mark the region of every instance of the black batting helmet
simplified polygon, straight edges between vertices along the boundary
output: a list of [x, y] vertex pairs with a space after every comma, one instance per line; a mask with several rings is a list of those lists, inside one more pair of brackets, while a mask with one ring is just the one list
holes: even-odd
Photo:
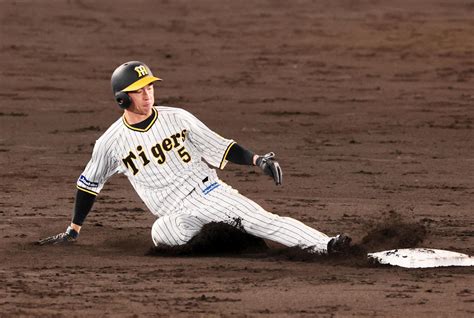
[[123, 109], [128, 108], [131, 104], [131, 100], [127, 93], [128, 92], [135, 91], [144, 87], [156, 81], [161, 81], [161, 79], [154, 76], [153, 75], [149, 67], [144, 63], [137, 61], [130, 61], [121, 65], [115, 69], [111, 77], [111, 84], [115, 99], [119, 106]]

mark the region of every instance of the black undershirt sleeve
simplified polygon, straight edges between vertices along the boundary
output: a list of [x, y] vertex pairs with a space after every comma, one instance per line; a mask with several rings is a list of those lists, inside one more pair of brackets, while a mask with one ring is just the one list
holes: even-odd
[[227, 154], [226, 159], [227, 160], [231, 162], [236, 164], [247, 165], [253, 165], [253, 161], [254, 153], [244, 148], [236, 143], [232, 145]]
[[86, 191], [77, 190], [75, 202], [74, 212], [73, 216], [72, 223], [82, 226], [85, 219], [92, 208], [96, 198], [96, 196], [92, 194], [85, 192]]

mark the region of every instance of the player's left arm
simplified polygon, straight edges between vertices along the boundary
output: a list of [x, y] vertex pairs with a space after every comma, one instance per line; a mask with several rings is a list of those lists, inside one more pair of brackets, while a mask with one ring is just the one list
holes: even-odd
[[268, 175], [272, 177], [277, 185], [282, 184], [282, 174], [281, 167], [275, 159], [274, 153], [269, 153], [262, 156], [257, 155], [237, 144], [233, 140], [224, 138], [210, 129], [192, 114], [186, 111], [182, 110], [181, 115], [185, 121], [189, 124], [189, 140], [201, 151], [206, 162], [219, 169], [223, 169], [228, 161], [239, 164], [250, 165], [255, 165], [259, 167]]
[[233, 163], [244, 165], [254, 165], [260, 167], [264, 173], [272, 177], [277, 185], [282, 185], [282, 171], [280, 166], [278, 162], [276, 161], [274, 153], [272, 152], [262, 156], [255, 154], [251, 151], [244, 148], [238, 144], [234, 142], [231, 146], [226, 155], [225, 159]]

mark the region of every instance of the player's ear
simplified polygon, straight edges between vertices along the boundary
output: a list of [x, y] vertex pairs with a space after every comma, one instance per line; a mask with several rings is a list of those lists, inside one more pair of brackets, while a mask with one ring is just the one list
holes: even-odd
[[115, 94], [115, 99], [121, 109], [127, 109], [129, 106], [130, 108], [131, 102], [132, 102], [130, 97], [126, 92], [120, 91], [116, 93]]

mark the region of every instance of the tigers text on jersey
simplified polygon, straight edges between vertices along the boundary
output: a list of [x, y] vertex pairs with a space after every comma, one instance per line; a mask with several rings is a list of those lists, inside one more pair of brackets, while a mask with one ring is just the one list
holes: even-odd
[[77, 187], [81, 190], [97, 195], [109, 177], [116, 173], [121, 173], [125, 174], [138, 194], [153, 214], [160, 216], [170, 213], [177, 209], [184, 198], [188, 195], [206, 178], [211, 182], [217, 179], [216, 172], [201, 160], [203, 159], [212, 166], [223, 169], [227, 162], [225, 158], [227, 153], [234, 141], [220, 136], [211, 130], [194, 116], [190, 113], [183, 109], [161, 106], [154, 106], [153, 111], [153, 118], [150, 124], [144, 129], [135, 128], [128, 124], [124, 116], [115, 122], [96, 142], [91, 159], [77, 182]]

